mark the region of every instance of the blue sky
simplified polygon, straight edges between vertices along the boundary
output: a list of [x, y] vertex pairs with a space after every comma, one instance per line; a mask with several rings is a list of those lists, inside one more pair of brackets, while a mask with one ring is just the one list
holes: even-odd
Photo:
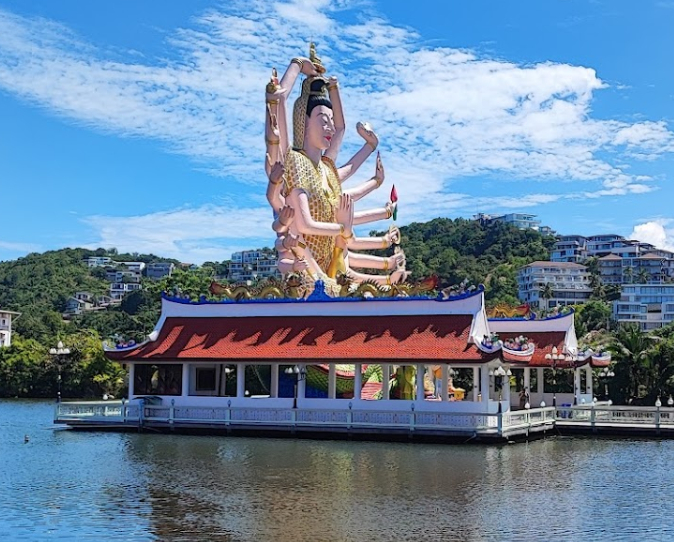
[[[361, 203], [365, 206], [382, 206], [394, 182], [400, 198], [399, 224], [444, 217], [469, 217], [478, 212], [531, 212], [562, 234], [617, 233], [674, 249], [674, 124], [671, 117], [674, 93], [671, 53], [674, 49], [674, 0], [537, 0], [512, 2], [311, 0], [230, 2], [161, 0], [130, 2], [75, 0], [0, 0], [0, 261], [61, 247], [116, 247], [121, 251], [151, 252], [189, 262], [227, 259], [232, 251], [272, 245], [271, 214], [264, 197], [263, 90], [272, 65], [282, 71], [293, 56], [305, 56], [312, 39], [330, 74], [339, 76], [347, 121], [343, 161], [361, 144], [354, 127], [358, 120], [369, 120], [379, 134], [387, 184]], [[353, 178], [364, 180], [375, 171], [372, 159]]]

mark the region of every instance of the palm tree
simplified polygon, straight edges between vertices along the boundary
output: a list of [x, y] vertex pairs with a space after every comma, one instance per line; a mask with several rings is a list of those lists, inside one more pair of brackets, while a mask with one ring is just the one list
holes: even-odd
[[545, 307], [545, 311], [549, 311], [549, 300], [554, 297], [554, 289], [552, 284], [548, 282], [540, 287], [540, 298], [546, 300]]
[[640, 268], [640, 269], [637, 276], [637, 280], [639, 284], [647, 284], [651, 278], [650, 273], [646, 268]]
[[629, 266], [628, 267], [624, 269], [623, 274], [624, 278], [624, 282], [629, 284], [633, 283], [634, 271], [633, 267]]
[[621, 326], [615, 335], [613, 343], [610, 347], [616, 361], [615, 371], [618, 382], [622, 381], [623, 401], [628, 398], [639, 398], [639, 387], [647, 369], [648, 358], [653, 352], [653, 347], [658, 338], [641, 332], [637, 325], [630, 324]]

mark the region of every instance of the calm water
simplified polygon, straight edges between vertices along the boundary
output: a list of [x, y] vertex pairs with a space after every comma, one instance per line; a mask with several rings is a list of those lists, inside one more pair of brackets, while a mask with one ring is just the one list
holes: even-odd
[[674, 441], [608, 440], [552, 438], [543, 441], [498, 447], [279, 440], [139, 434], [79, 433], [51, 428], [52, 405], [45, 402], [0, 401], [0, 540], [213, 541], [367, 541], [616, 540], [672, 540], [674, 536]]

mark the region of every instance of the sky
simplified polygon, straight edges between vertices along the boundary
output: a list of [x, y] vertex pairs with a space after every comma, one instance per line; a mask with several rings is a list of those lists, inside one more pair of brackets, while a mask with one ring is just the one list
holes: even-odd
[[[477, 213], [529, 212], [561, 234], [619, 234], [674, 250], [674, 71], [670, 68], [674, 41], [674, 0], [420, 1], [384, 0], [190, 0], [96, 0], [0, 0], [0, 261], [64, 247], [116, 248], [121, 252], [151, 253], [192, 263], [227, 260], [233, 251], [273, 245], [272, 214], [264, 195], [264, 88], [273, 66], [283, 73], [292, 57], [308, 55], [308, 42], [314, 41], [329, 75], [338, 76], [348, 126], [338, 162], [346, 162], [362, 143], [355, 129], [356, 121], [369, 121], [378, 133], [387, 182], [358, 205], [357, 209], [383, 206], [394, 183], [399, 197], [398, 225], [444, 217], [470, 217]], [[364, 181], [374, 175], [373, 157], [348, 182]], [[379, 222], [356, 231], [361, 234], [388, 226]]]

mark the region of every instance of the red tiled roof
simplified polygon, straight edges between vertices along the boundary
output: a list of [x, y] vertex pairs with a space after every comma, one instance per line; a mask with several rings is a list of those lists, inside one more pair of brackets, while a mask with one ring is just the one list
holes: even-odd
[[190, 360], [311, 360], [385, 360], [485, 361], [495, 356], [485, 355], [468, 342], [472, 315], [406, 315], [402, 316], [340, 316], [256, 317], [252, 318], [220, 317], [204, 318], [172, 317], [166, 319], [157, 339], [132, 350], [105, 352], [109, 358], [119, 361]]
[[[552, 366], [551, 360], [546, 360], [545, 355], [551, 353], [554, 346], [556, 346], [560, 355], [564, 348], [565, 337], [566, 333], [561, 331], [554, 332], [532, 332], [528, 333], [516, 332], [509, 332], [505, 333], [499, 332], [499, 339], [505, 341], [516, 337], [522, 335], [526, 336], [535, 346], [535, 350], [530, 362], [523, 365], [534, 366]], [[562, 367], [565, 363], [558, 361], [556, 366]], [[566, 363], [569, 367], [573, 364]]]

